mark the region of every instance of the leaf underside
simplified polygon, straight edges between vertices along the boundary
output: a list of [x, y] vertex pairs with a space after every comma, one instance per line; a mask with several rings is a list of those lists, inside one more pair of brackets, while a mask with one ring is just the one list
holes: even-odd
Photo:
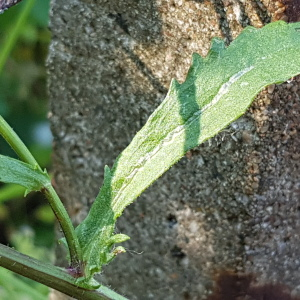
[[136, 135], [128, 147], [120, 154], [111, 170], [106, 166], [104, 182], [96, 199], [87, 217], [76, 229], [86, 265], [86, 276], [88, 280], [94, 273], [100, 271], [102, 266], [110, 261], [117, 253], [126, 251], [121, 247], [112, 251], [113, 245], [130, 238], [124, 235], [114, 235], [115, 222], [126, 206], [133, 202], [139, 195], [176, 162], [189, 150], [215, 135], [243, 114], [249, 106], [258, 92], [268, 85], [275, 83], [280, 83], [300, 73], [300, 23], [287, 24], [280, 21], [266, 26], [261, 29], [248, 27], [226, 48], [223, 41], [219, 39], [213, 39], [208, 55], [204, 58], [197, 54], [193, 54], [192, 63], [185, 82], [181, 84], [173, 80], [166, 98], [150, 117], [145, 125]]
[[51, 185], [49, 177], [46, 172], [41, 171], [37, 165], [35, 168], [28, 164], [12, 158], [6, 156], [0, 155], [0, 182], [18, 184], [26, 188], [25, 195], [32, 191], [38, 191], [43, 188]]

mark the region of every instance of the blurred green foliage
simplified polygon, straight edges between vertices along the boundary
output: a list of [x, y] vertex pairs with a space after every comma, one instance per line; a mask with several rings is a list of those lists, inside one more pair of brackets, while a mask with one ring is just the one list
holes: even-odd
[[[48, 288], [31, 280], [17, 275], [7, 270], [0, 268], [0, 299], [20, 299], [47, 300], [46, 296], [48, 293]], [[46, 261], [53, 260], [53, 257], [51, 257], [51, 253], [42, 247], [37, 247], [34, 242], [35, 234], [31, 227], [24, 226], [19, 229], [21, 230], [16, 231], [11, 234], [11, 241], [17, 250], [23, 253], [31, 256], [38, 259]]]
[[45, 287], [41, 285], [38, 286], [34, 285], [33, 286], [27, 283], [22, 279], [6, 269], [0, 268], [0, 299], [6, 300], [7, 299], [12, 300], [10, 299], [23, 300], [47, 300], [46, 293], [47, 295], [47, 290], [40, 290]]
[[[40, 164], [49, 169], [51, 148], [51, 136], [48, 123], [46, 118], [47, 110], [46, 74], [45, 64], [50, 38], [50, 33], [48, 29], [49, 0], [25, 0], [0, 15], [0, 113], [10, 124], [32, 152]], [[11, 245], [21, 252], [46, 261], [53, 260], [52, 253], [54, 234], [54, 216], [46, 201], [38, 193], [30, 194], [24, 199], [24, 188], [12, 185], [0, 185], [0, 242]], [[48, 288], [29, 280], [20, 277], [0, 267], [0, 300], [13, 299], [47, 299]], [[0, 141], [0, 153], [11, 156], [16, 156], [2, 138]]]
[[[25, 0], [18, 5], [11, 8], [0, 16], [0, 50], [0, 58], [8, 43], [10, 50], [0, 74], [0, 113], [14, 128], [28, 146], [37, 142], [34, 135], [34, 130], [36, 125], [44, 120], [47, 112], [46, 80], [45, 61], [47, 54], [50, 37], [50, 33], [47, 28], [48, 20], [49, 0]], [[4, 143], [0, 144], [2, 154], [12, 154], [9, 148]], [[18, 20], [22, 19], [22, 13], [29, 8], [30, 10], [26, 18], [18, 27]], [[30, 5], [31, 3], [35, 5], [31, 9]]]

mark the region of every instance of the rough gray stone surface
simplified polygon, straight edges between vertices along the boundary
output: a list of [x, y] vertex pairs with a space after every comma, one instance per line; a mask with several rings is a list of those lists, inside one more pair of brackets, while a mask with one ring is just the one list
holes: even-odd
[[[289, 83], [273, 86], [262, 92], [246, 114], [213, 139], [193, 150], [154, 184], [133, 204], [124, 213], [118, 222], [116, 231], [129, 235], [132, 239], [125, 243], [128, 252], [119, 256], [103, 270], [99, 280], [132, 299], [260, 299], [252, 295], [274, 292], [283, 298], [263, 298], [271, 299], [296, 299], [300, 289], [300, 226], [299, 179], [300, 175], [299, 106], [300, 79], [296, 78]], [[171, 78], [184, 79], [194, 51], [206, 56], [212, 36], [224, 37], [228, 44], [248, 24], [258, 27], [275, 19], [289, 20], [289, 15], [283, 14], [286, 8], [281, 1], [203, 0], [126, 0], [77, 0], [63, 1], [53, 0], [51, 12], [52, 43], [50, 49], [48, 63], [51, 106], [49, 115], [54, 136], [54, 153], [55, 185], [76, 224], [84, 218], [102, 182], [104, 165], [112, 166], [114, 160], [144, 123], [166, 94]], [[222, 280], [231, 283], [232, 290], [223, 290]]]

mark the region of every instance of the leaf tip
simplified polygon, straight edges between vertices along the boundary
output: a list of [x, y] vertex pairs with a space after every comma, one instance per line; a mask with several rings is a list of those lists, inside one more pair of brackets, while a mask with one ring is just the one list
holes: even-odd
[[131, 238], [127, 235], [123, 234], [116, 234], [114, 235], [110, 238], [108, 242], [110, 245], [118, 243], [121, 243]]
[[116, 256], [119, 254], [124, 253], [126, 252], [125, 248], [121, 246], [119, 246], [115, 248], [112, 252], [113, 255]]
[[214, 39], [213, 37], [210, 48], [208, 55], [209, 58], [216, 57], [220, 57], [222, 52], [227, 49], [226, 48], [225, 43], [223, 39], [216, 37]]
[[25, 197], [32, 191], [30, 189], [26, 189], [24, 193], [24, 197]]
[[104, 171], [104, 178], [111, 178], [111, 169], [106, 165], [105, 164]]
[[171, 85], [170, 90], [174, 89], [178, 89], [180, 87], [180, 83], [176, 80], [178, 79], [173, 78], [171, 82]]

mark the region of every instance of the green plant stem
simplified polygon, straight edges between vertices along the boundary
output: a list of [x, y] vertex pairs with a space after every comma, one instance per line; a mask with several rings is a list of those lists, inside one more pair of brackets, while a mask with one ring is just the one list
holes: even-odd
[[39, 165], [28, 149], [19, 137], [14, 131], [10, 125], [5, 121], [1, 115], [0, 116], [0, 133], [3, 137], [16, 153], [20, 158], [23, 161], [29, 164], [34, 167], [39, 167], [40, 169]]
[[0, 244], [0, 266], [5, 268], [50, 287], [79, 300], [100, 300], [104, 299], [121, 300], [126, 300], [126, 298], [118, 294], [106, 287], [101, 285], [100, 289], [94, 290], [87, 290], [77, 286], [76, 283], [76, 279], [67, 273], [64, 269], [42, 262], [18, 252], [4, 245]]
[[[65, 208], [57, 194], [49, 181], [49, 185], [44, 187], [40, 192], [44, 193], [59, 223], [65, 236], [68, 246], [70, 254], [71, 266], [74, 270], [75, 273], [79, 276], [84, 276], [83, 272], [82, 259], [81, 249], [73, 226], [69, 216]], [[35, 168], [38, 168], [42, 171], [38, 163], [32, 155], [28, 149], [19, 137], [14, 131], [9, 124], [5, 121], [0, 114], [0, 133], [20, 158], [23, 161], [29, 164]]]
[[35, 2], [35, 0], [29, 0], [25, 1], [24, 6], [12, 28], [7, 34], [5, 41], [3, 41], [3, 47], [1, 47], [0, 56], [0, 73], [1, 73], [4, 66], [10, 53], [14, 46], [22, 30], [32, 8]]
[[74, 228], [67, 212], [56, 192], [52, 186], [48, 186], [50, 187], [45, 187], [42, 191], [46, 197], [62, 229], [67, 242], [70, 254], [71, 266], [78, 276], [84, 276], [83, 269], [83, 265], [81, 249], [77, 236], [76, 236]]

